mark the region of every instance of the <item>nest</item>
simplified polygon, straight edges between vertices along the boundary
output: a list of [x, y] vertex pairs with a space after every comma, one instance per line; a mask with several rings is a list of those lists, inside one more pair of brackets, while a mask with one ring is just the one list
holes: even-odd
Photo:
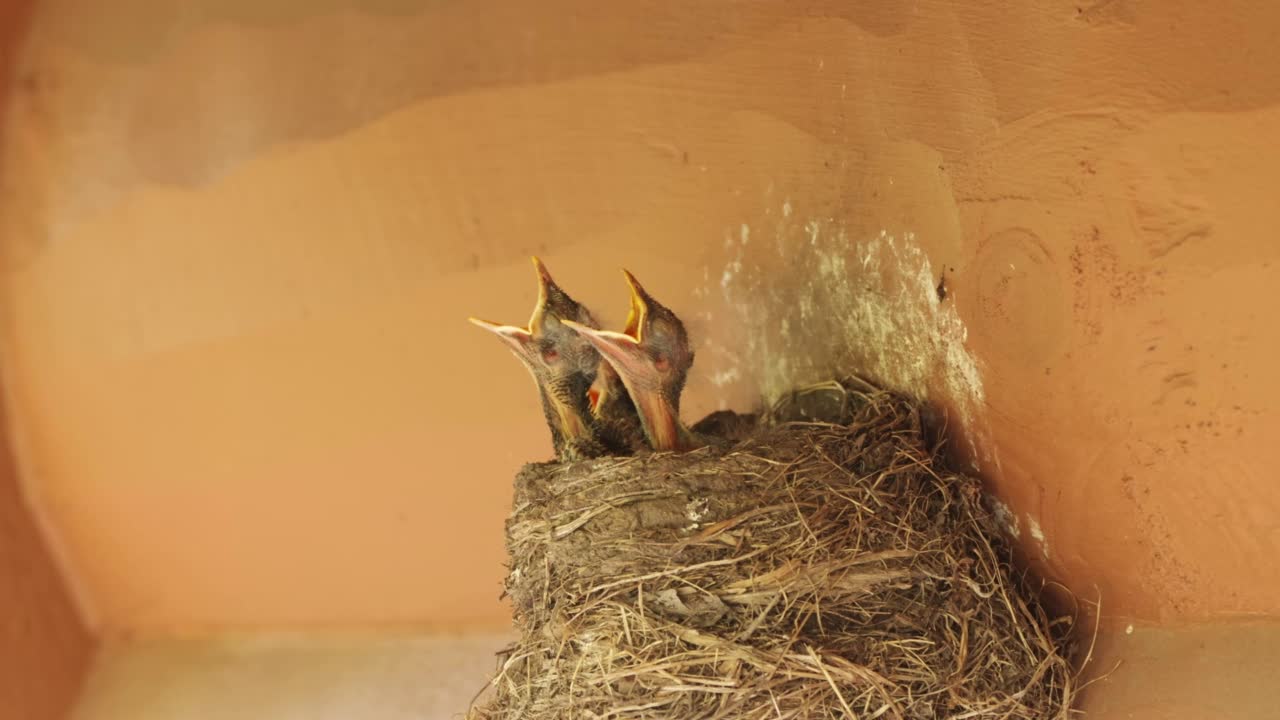
[[521, 639], [507, 650], [486, 703], [470, 710], [473, 720], [575, 718], [1006, 718], [1040, 720], [1068, 717], [1074, 678], [1067, 651], [1069, 619], [1052, 620], [1037, 598], [1040, 588], [1010, 566], [1010, 553], [987, 510], [978, 480], [946, 469], [926, 440], [918, 404], [872, 387], [846, 385], [845, 423], [777, 423], [733, 447], [526, 467], [517, 478], [515, 508], [507, 527], [511, 564], [507, 585]]

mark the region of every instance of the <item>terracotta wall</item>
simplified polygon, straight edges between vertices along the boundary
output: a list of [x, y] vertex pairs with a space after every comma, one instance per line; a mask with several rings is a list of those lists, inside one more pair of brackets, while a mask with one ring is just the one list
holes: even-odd
[[1258, 2], [1001, 2], [669, 4], [245, 0], [183, 3], [53, 0], [40, 5], [5, 137], [3, 336], [33, 492], [64, 544], [98, 623], [108, 630], [291, 624], [501, 624], [502, 523], [513, 470], [549, 450], [533, 392], [519, 364], [463, 318], [524, 319], [534, 296], [528, 254], [541, 253], [561, 282], [617, 323], [626, 299], [616, 268], [625, 264], [690, 321], [700, 351], [685, 410], [688, 417], [842, 369], [860, 369], [949, 409], [959, 448], [1005, 500], [1009, 527], [1047, 570], [1112, 614], [1159, 622], [1278, 612], [1280, 384], [1268, 370], [1280, 343], [1270, 290], [1279, 279], [1280, 79], [1271, 58], [1280, 6]]

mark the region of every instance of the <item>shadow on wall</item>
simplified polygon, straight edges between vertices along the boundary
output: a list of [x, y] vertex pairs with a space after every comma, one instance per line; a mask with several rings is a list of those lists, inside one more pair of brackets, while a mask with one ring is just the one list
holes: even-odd
[[[24, 495], [12, 449], [7, 401], [0, 410], [0, 619], [0, 712], [9, 717], [37, 720], [60, 720], [72, 705], [92, 657], [95, 645], [80, 617]], [[10, 74], [31, 7], [28, 2], [0, 2], [0, 118], [5, 117]], [[0, 243], [8, 245], [15, 240], [11, 233], [0, 234]], [[0, 180], [6, 190], [12, 186], [14, 179], [4, 175]]]
[[73, 703], [93, 653], [94, 643], [78, 615], [66, 586], [22, 495], [9, 443], [8, 424], [0, 420], [0, 619], [0, 705], [6, 717], [40, 720], [58, 720]]

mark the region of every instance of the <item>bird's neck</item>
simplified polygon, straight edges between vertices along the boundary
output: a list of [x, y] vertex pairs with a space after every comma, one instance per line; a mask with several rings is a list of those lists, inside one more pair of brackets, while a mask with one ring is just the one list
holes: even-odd
[[705, 443], [699, 442], [697, 436], [680, 421], [677, 408], [663, 396], [657, 393], [641, 395], [639, 402], [639, 415], [644, 426], [644, 431], [654, 451], [680, 451], [694, 449]]
[[591, 443], [594, 439], [594, 425], [587, 399], [587, 389], [590, 385], [590, 379], [577, 373], [548, 379], [542, 388], [544, 392], [544, 411], [553, 429], [553, 441], [558, 433], [560, 445], [556, 448], [558, 452], [570, 443]]
[[563, 452], [565, 440], [561, 429], [556, 404], [539, 382], [538, 389], [543, 413], [551, 436], [554, 453], [558, 456]]
[[579, 409], [568, 406], [561, 402], [552, 401], [552, 404], [564, 439], [579, 439], [587, 437], [590, 431], [590, 427], [584, 414]]

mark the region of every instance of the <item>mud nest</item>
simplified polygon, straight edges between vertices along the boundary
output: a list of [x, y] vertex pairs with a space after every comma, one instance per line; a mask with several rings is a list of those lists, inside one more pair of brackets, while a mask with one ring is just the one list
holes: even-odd
[[920, 408], [906, 399], [857, 383], [843, 383], [842, 423], [776, 422], [733, 447], [526, 467], [517, 478], [515, 509], [507, 524], [510, 570], [506, 588], [514, 604], [519, 641], [506, 651], [487, 698], [467, 715], [476, 720], [574, 718], [1009, 718], [1042, 720], [1067, 717], [1075, 680], [1068, 658], [1068, 619], [1052, 619], [1037, 599], [1040, 587], [1010, 567], [1010, 557], [974, 478], [946, 470], [922, 429]]

